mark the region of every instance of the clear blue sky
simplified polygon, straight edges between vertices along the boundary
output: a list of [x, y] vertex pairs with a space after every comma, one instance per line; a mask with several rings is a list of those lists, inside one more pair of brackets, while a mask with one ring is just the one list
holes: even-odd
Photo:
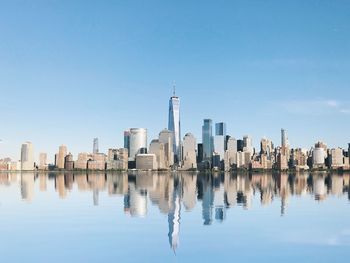
[[310, 147], [316, 140], [322, 139], [330, 146], [345, 146], [350, 140], [350, 0], [237, 1], [18, 1], [0, 1], [0, 104], [1, 118], [0, 139], [4, 140], [0, 146], [0, 158], [7, 156], [18, 159], [21, 143], [27, 140], [33, 141], [36, 156], [42, 151], [48, 152], [50, 160], [60, 144], [66, 144], [75, 157], [78, 152], [92, 150], [92, 138], [99, 137], [101, 150], [123, 146], [123, 130], [129, 127], [144, 127], [149, 129], [149, 141], [157, 136], [158, 132], [167, 125], [168, 101], [174, 81], [181, 100], [182, 135], [192, 131], [200, 142], [202, 118], [227, 122], [228, 133], [237, 138], [250, 134], [256, 147], [263, 135], [271, 138], [276, 144], [280, 144], [280, 127], [286, 128], [292, 146]]

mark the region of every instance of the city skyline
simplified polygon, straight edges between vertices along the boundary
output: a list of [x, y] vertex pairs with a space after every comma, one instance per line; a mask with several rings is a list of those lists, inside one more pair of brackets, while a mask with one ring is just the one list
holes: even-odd
[[[167, 99], [171, 93], [171, 83], [176, 83], [177, 93], [181, 99], [181, 117], [182, 135], [191, 132], [200, 142], [202, 120], [206, 118], [227, 123], [227, 133], [237, 138], [249, 134], [253, 139], [253, 145], [257, 148], [260, 138], [266, 136], [274, 142], [279, 142], [281, 126], [288, 131], [291, 146], [309, 147], [318, 140], [326, 142], [330, 147], [345, 146], [348, 142], [350, 99], [348, 90], [350, 61], [347, 7], [350, 3], [339, 1], [308, 2], [298, 1], [287, 3], [254, 1], [254, 5], [241, 1], [223, 4], [202, 2], [201, 12], [197, 12], [198, 5], [190, 3], [165, 4], [155, 1], [141, 9], [136, 3], [101, 3], [90, 5], [78, 1], [74, 3], [4, 3], [0, 12], [2, 19], [0, 31], [4, 40], [0, 46], [0, 90], [3, 95], [0, 100], [3, 124], [0, 133], [0, 156], [18, 159], [20, 152], [18, 145], [30, 140], [35, 147], [35, 152], [47, 152], [50, 162], [58, 145], [65, 144], [76, 157], [78, 152], [91, 150], [91, 138], [99, 137], [100, 152], [107, 152], [108, 147], [123, 146], [122, 132], [128, 127], [146, 127], [150, 138], [156, 138], [159, 131], [167, 126]], [[143, 23], [136, 22], [134, 16], [138, 17]]]
[[[176, 157], [180, 153], [180, 159], [174, 163], [179, 163], [186, 160], [181, 157], [183, 140], [189, 135], [193, 137], [196, 153], [194, 154], [199, 155], [199, 150], [197, 147], [196, 141], [203, 146], [203, 160], [212, 163], [213, 154], [217, 154], [220, 156], [217, 162], [224, 161], [224, 155], [227, 150], [227, 139], [232, 138], [239, 150], [239, 140], [242, 143], [240, 151], [245, 152], [250, 152], [250, 159], [255, 151], [257, 154], [263, 140], [267, 140], [274, 145], [289, 149], [302, 149], [307, 151], [314, 148], [315, 143], [325, 143], [320, 140], [311, 143], [309, 147], [302, 147], [299, 145], [290, 145], [288, 136], [284, 128], [280, 128], [280, 145], [278, 142], [274, 144], [270, 137], [264, 136], [256, 140], [249, 135], [245, 134], [242, 140], [226, 132], [226, 122], [217, 122], [207, 118], [203, 119], [202, 133], [202, 137], [197, 137], [190, 132], [186, 132], [185, 136], [181, 138], [180, 111], [180, 98], [175, 95], [175, 86], [172, 94], [169, 100], [168, 117], [168, 129], [163, 129], [159, 134], [160, 137], [162, 132], [168, 133], [170, 131], [173, 135], [173, 147], [167, 150], [173, 152], [175, 161]], [[0, 160], [9, 157], [14, 161], [28, 158], [23, 156], [23, 147], [30, 143], [31, 158], [40, 168], [41, 159], [41, 155], [45, 153], [45, 162], [48, 164], [55, 164], [57, 168], [64, 169], [65, 158], [68, 153], [73, 157], [88, 153], [106, 155], [111, 149], [124, 148], [128, 149], [129, 161], [135, 161], [136, 154], [147, 153], [154, 141], [165, 143], [164, 138], [160, 141], [153, 138], [149, 138], [148, 132], [148, 128], [131, 128], [123, 130], [122, 138], [122, 144], [114, 146], [107, 146], [107, 150], [99, 152], [99, 137], [93, 137], [93, 149], [84, 152], [80, 150], [75, 154], [71, 151], [67, 151], [67, 147], [64, 143], [59, 148], [59, 153], [56, 151], [52, 154], [53, 158], [52, 160], [46, 151], [36, 152], [31, 141], [24, 142], [20, 151], [20, 159], [13, 158], [9, 155], [0, 156]], [[347, 149], [348, 143], [345, 145], [330, 146], [330, 149]], [[228, 155], [235, 159], [235, 164], [240, 162], [228, 152]], [[62, 146], [65, 148], [64, 153], [60, 154]], [[175, 140], [178, 137], [179, 140], [177, 148]], [[175, 128], [176, 132], [171, 131]], [[134, 140], [130, 139], [134, 136]]]

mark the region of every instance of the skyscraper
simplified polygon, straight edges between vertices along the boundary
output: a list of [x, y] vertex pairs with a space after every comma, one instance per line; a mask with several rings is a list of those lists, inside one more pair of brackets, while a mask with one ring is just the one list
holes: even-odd
[[165, 163], [166, 167], [168, 168], [174, 164], [174, 160], [173, 141], [173, 132], [168, 130], [169, 129], [163, 129], [159, 134], [159, 141], [163, 143], [165, 147], [165, 158], [166, 156]]
[[168, 126], [168, 130], [172, 131], [173, 133], [173, 148], [175, 155], [175, 162], [178, 163], [181, 159], [181, 136], [180, 115], [180, 99], [175, 94], [175, 89], [172, 97], [170, 98], [169, 103], [169, 109]]
[[252, 141], [251, 137], [247, 135], [246, 134], [243, 138], [243, 147], [244, 145], [243, 150], [245, 152], [251, 152], [249, 153], [253, 154], [253, 150]]
[[218, 154], [220, 155], [220, 160], [222, 160], [224, 159], [224, 155], [226, 142], [226, 124], [222, 122], [215, 124], [215, 128], [214, 147], [214, 151]]
[[156, 154], [157, 164], [158, 169], [165, 169], [169, 167], [166, 167], [165, 162], [166, 157], [165, 154], [165, 145], [157, 139], [155, 139], [151, 141], [149, 148], [149, 153], [152, 154]]
[[183, 156], [182, 165], [182, 169], [195, 169], [197, 168], [196, 157], [196, 140], [194, 136], [190, 133], [188, 133], [184, 136], [183, 143], [183, 147], [182, 145], [183, 151]]
[[45, 153], [40, 153], [39, 156], [39, 169], [42, 170], [46, 170], [47, 168], [47, 154]]
[[128, 154], [130, 157], [130, 130], [126, 130], [125, 132], [124, 130], [124, 148], [127, 149], [128, 149]]
[[59, 152], [57, 156], [57, 157], [56, 167], [59, 169], [64, 169], [65, 157], [67, 154], [67, 147], [65, 145], [61, 145], [59, 148]]
[[145, 153], [147, 150], [147, 129], [143, 128], [132, 128], [129, 130], [130, 134], [130, 144], [129, 148], [130, 148], [129, 152], [130, 152], [129, 156], [129, 160], [131, 161], [135, 161], [135, 158], [136, 154]]
[[93, 153], [95, 154], [99, 152], [98, 138], [94, 138], [93, 141]]
[[226, 123], [222, 122], [218, 123], [216, 123], [215, 126], [215, 134], [216, 136], [220, 135], [222, 136], [226, 136]]
[[212, 126], [212, 120], [210, 119], [204, 119], [204, 122], [202, 128], [202, 134], [203, 154], [203, 161], [207, 161], [211, 162], [211, 160], [213, 152], [213, 145]]
[[287, 147], [288, 145], [288, 139], [286, 131], [287, 130], [281, 129], [281, 146], [283, 147]]
[[26, 142], [22, 144], [21, 151], [21, 170], [33, 170], [34, 168], [34, 159], [33, 150], [33, 146], [31, 142]]

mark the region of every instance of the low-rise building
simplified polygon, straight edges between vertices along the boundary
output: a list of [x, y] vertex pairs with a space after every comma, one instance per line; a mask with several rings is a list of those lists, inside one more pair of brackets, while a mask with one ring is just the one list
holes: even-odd
[[124, 148], [119, 148], [121, 149], [109, 149], [107, 158], [106, 167], [107, 170], [127, 170], [128, 168], [128, 149]]
[[143, 170], [157, 170], [158, 168], [157, 164], [156, 155], [154, 154], [137, 154], [136, 157], [136, 169]]

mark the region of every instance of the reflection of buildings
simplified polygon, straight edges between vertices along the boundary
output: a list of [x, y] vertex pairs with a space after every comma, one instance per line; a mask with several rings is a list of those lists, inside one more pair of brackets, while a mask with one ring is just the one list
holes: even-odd
[[181, 196], [181, 177], [176, 176], [175, 180], [174, 181], [174, 189], [173, 193], [171, 197], [170, 210], [168, 214], [168, 224], [169, 230], [168, 235], [170, 247], [175, 251], [179, 243], [180, 220], [181, 206], [180, 200]]
[[313, 187], [315, 196], [315, 200], [319, 200], [320, 201], [325, 199], [327, 194], [327, 188], [325, 184], [325, 179], [323, 175], [323, 174], [312, 175], [313, 179]]
[[34, 192], [34, 173], [25, 173], [21, 174], [21, 193], [22, 199], [26, 200], [27, 201], [31, 201], [33, 200]]
[[[158, 208], [162, 214], [167, 215], [168, 221], [168, 240], [171, 248], [175, 250], [179, 243], [179, 238], [181, 211], [183, 207], [188, 211], [194, 210], [196, 205], [202, 208], [201, 214], [204, 225], [209, 225], [223, 221], [230, 216], [229, 209], [250, 208], [253, 200], [261, 205], [269, 205], [276, 200], [281, 203], [281, 214], [284, 215], [289, 198], [295, 195], [313, 195], [316, 200], [325, 200], [328, 195], [340, 196], [349, 195], [350, 176], [348, 173], [340, 174], [312, 173], [302, 172], [294, 174], [283, 173], [273, 174], [264, 173], [246, 174], [216, 173], [212, 174], [206, 173], [199, 173], [180, 172], [176, 173], [144, 172], [136, 174], [118, 173], [110, 173], [52, 172], [47, 173], [39, 172], [29, 172], [27, 173], [0, 173], [0, 187], [7, 187], [12, 184], [20, 183], [20, 192], [22, 199], [32, 201], [36, 191], [57, 191], [59, 197], [64, 198], [73, 191], [89, 191], [95, 205], [103, 202], [103, 192], [113, 195], [124, 197], [124, 210], [132, 216], [145, 217], [150, 204]], [[42, 197], [47, 193], [41, 193]]]
[[288, 174], [284, 173], [279, 173], [277, 176], [276, 180], [277, 182], [276, 184], [279, 191], [279, 195], [281, 199], [281, 215], [284, 215], [285, 213], [285, 208], [288, 201], [288, 198], [290, 193], [290, 189], [288, 183]]
[[198, 195], [199, 197], [202, 201], [202, 216], [204, 221], [204, 225], [210, 225], [212, 222], [212, 217], [213, 195], [213, 188], [211, 184], [211, 175], [210, 175], [205, 174], [198, 177], [199, 181], [198, 188]]

